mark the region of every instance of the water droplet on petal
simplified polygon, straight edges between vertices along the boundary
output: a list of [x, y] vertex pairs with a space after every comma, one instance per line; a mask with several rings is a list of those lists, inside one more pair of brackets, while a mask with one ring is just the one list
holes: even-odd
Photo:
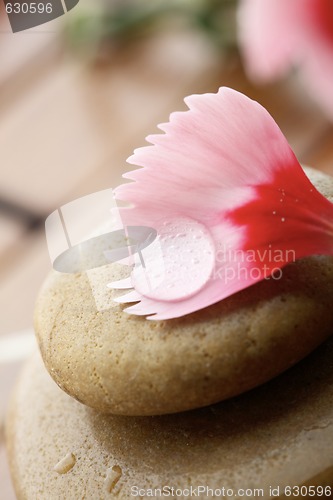
[[282, 222], [285, 222], [285, 218], [283, 216], [281, 219]]
[[[188, 219], [177, 219], [168, 224], [163, 224], [170, 227], [161, 230], [160, 248], [156, 242], [156, 248], [150, 246], [145, 260], [146, 264], [145, 270], [137, 266], [133, 269], [132, 279], [136, 289], [146, 297], [166, 301], [170, 301], [191, 296], [203, 287], [208, 280], [213, 269], [215, 256], [214, 245], [209, 232], [206, 227], [195, 221]], [[151, 262], [147, 262], [149, 255]]]

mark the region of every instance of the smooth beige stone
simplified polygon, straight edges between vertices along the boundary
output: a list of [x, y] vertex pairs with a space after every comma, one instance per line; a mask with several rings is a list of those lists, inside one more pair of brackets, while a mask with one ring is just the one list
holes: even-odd
[[[333, 339], [330, 339], [302, 362], [271, 382], [240, 396], [206, 408], [178, 414], [150, 417], [131, 417], [101, 414], [75, 401], [58, 388], [46, 372], [39, 356], [29, 362], [20, 378], [7, 420], [7, 440], [11, 469], [18, 500], [104, 500], [108, 499], [129, 500], [136, 487], [144, 489], [167, 486], [184, 489], [201, 485], [214, 489], [225, 488], [234, 490], [228, 498], [234, 499], [239, 489], [261, 489], [262, 493], [246, 497], [270, 499], [269, 488], [279, 486], [281, 496], [286, 485], [333, 486]], [[66, 473], [58, 474], [53, 467], [69, 453], [76, 457], [75, 465]], [[172, 498], [196, 498], [186, 492]], [[160, 498], [147, 490], [145, 498]], [[200, 498], [206, 499], [219, 497], [202, 493]]]
[[[52, 272], [45, 282], [37, 301], [35, 313], [35, 330], [46, 367], [60, 387], [78, 400], [100, 411], [126, 415], [155, 415], [182, 411], [208, 405], [241, 393], [267, 381], [291, 366], [308, 354], [333, 332], [333, 257], [318, 256], [301, 260], [286, 267], [281, 280], [264, 281], [212, 306], [182, 318], [165, 321], [151, 321], [124, 313], [120, 305], [101, 311], [97, 310], [92, 291], [92, 283], [96, 294], [100, 285], [99, 303], [105, 301], [106, 284], [122, 277], [123, 268], [116, 264], [98, 269], [93, 276], [85, 274], [68, 275]], [[328, 197], [333, 195], [333, 179], [313, 170], [310, 177]]]

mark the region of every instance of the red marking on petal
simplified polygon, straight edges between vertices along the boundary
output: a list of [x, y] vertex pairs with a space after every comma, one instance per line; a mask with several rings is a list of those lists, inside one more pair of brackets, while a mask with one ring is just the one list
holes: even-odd
[[[244, 227], [246, 237], [241, 250], [246, 251], [257, 250], [258, 261], [265, 263], [271, 269], [281, 267], [294, 260], [307, 256], [317, 254], [329, 254], [333, 252], [333, 205], [315, 189], [301, 169], [295, 168], [289, 168], [276, 173], [272, 183], [255, 187], [257, 194], [256, 199], [229, 213], [228, 216], [234, 224]], [[281, 262], [272, 259], [272, 252], [280, 252]]]
[[316, 30], [316, 34], [317, 36], [325, 38], [327, 42], [333, 44], [333, 4], [332, 0], [307, 0], [307, 4], [305, 7], [308, 11], [309, 24], [312, 24]]

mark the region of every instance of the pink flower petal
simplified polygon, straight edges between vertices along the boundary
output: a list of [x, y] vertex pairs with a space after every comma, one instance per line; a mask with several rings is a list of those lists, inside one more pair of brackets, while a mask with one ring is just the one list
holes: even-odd
[[128, 289], [132, 288], [132, 282], [130, 277], [122, 280], [119, 280], [115, 282], [113, 282], [107, 285], [110, 288], [120, 290], [124, 289]]
[[307, 50], [309, 57], [305, 58], [301, 67], [300, 70], [305, 86], [309, 93], [321, 108], [328, 118], [333, 119], [333, 46], [327, 46], [327, 44], [315, 43]]
[[300, 40], [299, 27], [304, 21], [302, 17], [302, 0], [241, 0], [238, 15], [238, 22], [239, 40], [243, 55], [246, 68], [250, 76], [256, 81], [267, 81], [280, 76], [286, 71], [298, 56], [293, 52]]
[[118, 303], [123, 303], [136, 302], [141, 300], [141, 294], [135, 291], [131, 291], [131, 292], [125, 295], [115, 298], [114, 301]]
[[305, 84], [309, 92], [329, 117], [333, 118], [332, 90], [333, 86], [333, 0], [242, 0], [240, 4], [238, 20], [239, 41], [244, 60], [245, 67], [249, 75], [254, 81], [267, 82], [279, 77], [295, 66], [299, 69]]
[[[147, 225], [156, 229], [161, 238], [166, 234], [165, 226], [172, 224], [167, 236], [176, 238], [183, 220], [192, 220], [195, 227], [203, 227], [204, 241], [195, 246], [186, 233], [183, 247], [178, 239], [180, 254], [164, 248], [167, 258], [162, 260], [153, 248], [147, 268], [132, 273], [132, 284], [137, 292], [122, 297], [121, 302], [131, 302], [140, 298], [141, 302], [125, 310], [131, 314], [150, 315], [149, 319], [167, 319], [185, 315], [210, 305], [267, 277], [295, 259], [316, 253], [333, 253], [332, 204], [321, 195], [308, 180], [281, 132], [266, 110], [243, 95], [230, 89], [222, 88], [218, 93], [191, 97], [186, 100], [190, 111], [172, 114], [169, 122], [161, 127], [165, 133], [148, 137], [154, 145], [137, 150], [130, 161], [144, 166], [126, 175], [136, 181], [120, 186], [116, 192], [116, 197], [131, 203], [133, 208], [122, 209], [121, 214], [125, 224]], [[187, 269], [182, 273], [182, 252], [193, 251], [202, 258], [202, 252], [213, 249], [216, 262], [207, 264], [201, 259], [202, 276], [191, 278], [194, 268], [186, 264]], [[163, 276], [161, 283], [151, 287], [154, 272], [160, 271], [171, 271], [171, 281]], [[171, 293], [163, 289], [170, 283], [176, 284], [176, 289]], [[178, 256], [180, 262], [169, 264]], [[214, 247], [204, 245], [211, 240]]]
[[[116, 189], [116, 198], [134, 204], [137, 209], [122, 212], [123, 220], [127, 225], [139, 223], [144, 220], [153, 227], [166, 215], [184, 216], [203, 221], [218, 209], [236, 206], [252, 196], [249, 186], [271, 181], [276, 169], [285, 168], [298, 163], [285, 138], [266, 110], [256, 102], [239, 93], [228, 88], [221, 88], [217, 94], [208, 94], [192, 96], [185, 100], [191, 111], [173, 113], [168, 124], [163, 125], [164, 134], [154, 135], [147, 138], [154, 145], [138, 149], [128, 162], [145, 167], [126, 174], [136, 182], [122, 185]], [[237, 200], [231, 190], [232, 188], [237, 188]], [[194, 191], [197, 203], [193, 199]]]

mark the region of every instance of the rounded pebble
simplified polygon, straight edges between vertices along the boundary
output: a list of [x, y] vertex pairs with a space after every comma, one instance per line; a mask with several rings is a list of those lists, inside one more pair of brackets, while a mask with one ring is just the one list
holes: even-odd
[[[286, 373], [259, 388], [231, 400], [202, 409], [179, 414], [155, 417], [130, 417], [103, 415], [80, 404], [61, 391], [47, 374], [38, 356], [29, 363], [20, 378], [7, 420], [7, 436], [10, 465], [18, 500], [101, 499], [129, 500], [140, 487], [143, 498], [160, 498], [152, 489], [166, 485], [179, 490], [175, 499], [197, 498], [186, 490], [202, 485], [217, 490], [223, 487], [230, 490], [230, 494], [224, 498], [241, 498], [240, 489], [250, 489], [247, 498], [271, 499], [270, 487], [278, 488], [283, 499], [286, 486], [303, 486], [303, 499], [305, 487], [310, 487], [333, 485], [333, 459], [332, 446], [333, 424], [333, 342], [331, 338], [308, 358]], [[54, 465], [69, 453], [76, 456], [75, 465], [63, 475], [54, 471]], [[223, 498], [220, 494], [212, 495], [201, 491], [200, 498]], [[254, 489], [260, 489], [262, 492], [254, 494]], [[331, 498], [330, 494], [321, 497]]]
[[[123, 312], [123, 306], [109, 300], [110, 307], [103, 307], [114, 292], [106, 287], [107, 283], [126, 277], [122, 266], [114, 264], [100, 269], [94, 275], [86, 273], [69, 275], [52, 272], [42, 288], [35, 310], [35, 328], [41, 351], [46, 367], [59, 386], [76, 399], [100, 411], [124, 415], [155, 415], [182, 411], [205, 406], [237, 395], [269, 380], [290, 367], [308, 354], [331, 334], [333, 329], [333, 258], [323, 256], [314, 256], [289, 265], [283, 271], [281, 279], [266, 280], [212, 306], [182, 318], [155, 322]], [[331, 178], [311, 170], [312, 180], [328, 195], [333, 195], [333, 182]]]

